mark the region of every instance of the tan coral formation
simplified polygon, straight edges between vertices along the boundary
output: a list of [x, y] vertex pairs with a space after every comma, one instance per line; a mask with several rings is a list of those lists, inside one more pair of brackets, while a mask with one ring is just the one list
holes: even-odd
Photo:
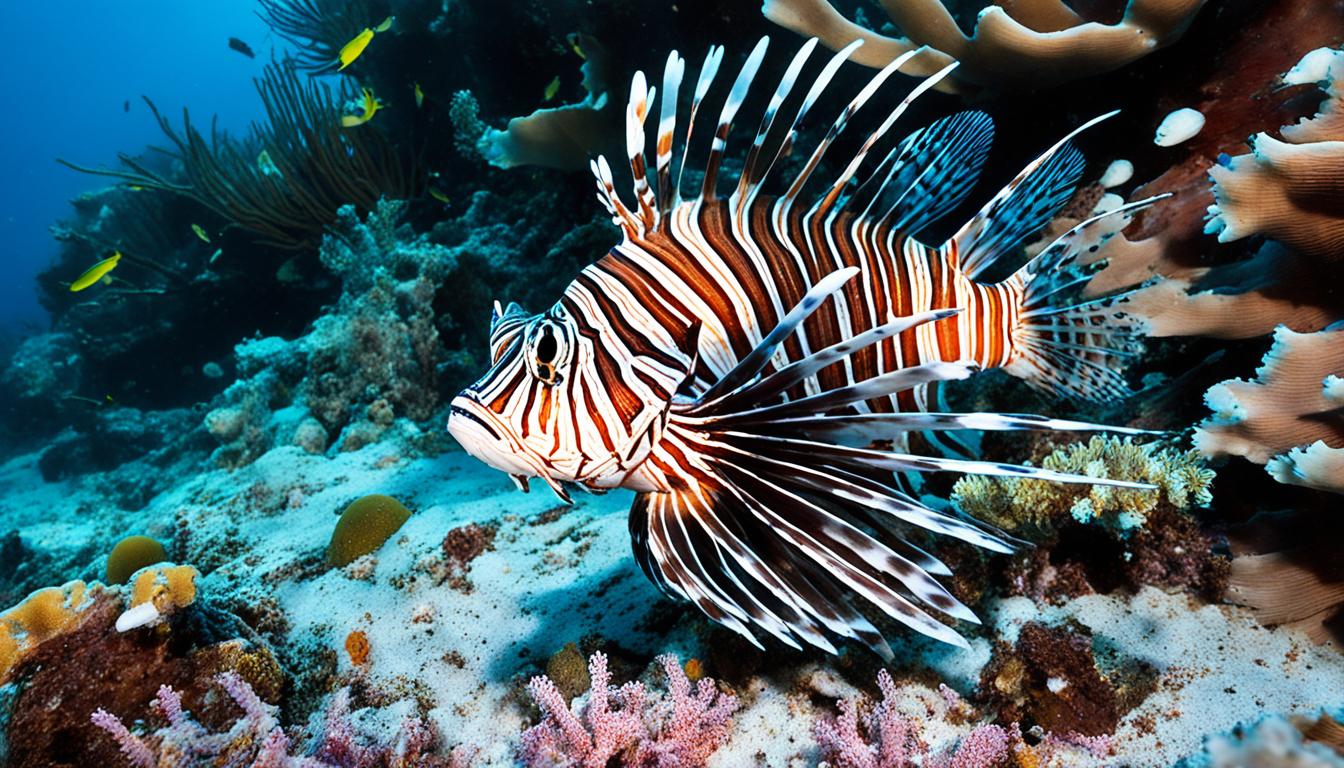
[[987, 6], [979, 14], [971, 35], [963, 33], [945, 4], [939, 0], [880, 0], [883, 8], [905, 37], [887, 37], [866, 29], [846, 19], [826, 0], [766, 0], [761, 10], [769, 20], [798, 33], [819, 38], [827, 46], [837, 51], [858, 38], [864, 41], [852, 60], [869, 67], [883, 67], [902, 54], [920, 51], [901, 67], [903, 73], [919, 76], [932, 74], [955, 60], [961, 63], [952, 80], [944, 80], [939, 89], [955, 92], [973, 86], [1001, 88], [1046, 86], [1115, 70], [1178, 40], [1203, 5], [1205, 0], [1131, 0], [1119, 21], [1111, 25], [1086, 20], [1061, 0], [1008, 0]]
[[606, 80], [607, 63], [603, 49], [591, 38], [583, 35], [580, 40], [587, 57], [581, 68], [586, 96], [581, 101], [556, 107], [539, 109], [528, 115], [510, 119], [504, 130], [487, 129], [477, 142], [478, 149], [488, 162], [500, 168], [535, 166], [571, 170], [586, 168], [590, 158], [612, 135], [612, 126], [618, 124], [608, 106], [610, 102]]
[[1329, 490], [1341, 490], [1340, 466], [1344, 464], [1344, 386], [1339, 379], [1344, 375], [1344, 325], [1337, 324], [1319, 332], [1304, 334], [1282, 327], [1274, 333], [1274, 342], [1254, 381], [1234, 380], [1220, 383], [1209, 390], [1204, 399], [1216, 415], [1198, 425], [1193, 439], [1198, 450], [1209, 456], [1237, 455], [1267, 466], [1267, 471], [1284, 482]]
[[1281, 129], [1282, 140], [1261, 132], [1250, 139], [1251, 153], [1234, 156], [1210, 169], [1215, 200], [1206, 232], [1217, 235], [1220, 242], [1227, 242], [1254, 235], [1264, 235], [1318, 259], [1344, 260], [1344, 89], [1340, 82], [1344, 75], [1344, 50], [1319, 49], [1306, 55], [1282, 80], [1286, 86], [1323, 82], [1327, 97], [1316, 116]]

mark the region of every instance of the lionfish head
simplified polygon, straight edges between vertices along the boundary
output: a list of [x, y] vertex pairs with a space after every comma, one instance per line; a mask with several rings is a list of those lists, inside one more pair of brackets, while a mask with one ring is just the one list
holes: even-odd
[[638, 470], [657, 443], [673, 397], [690, 369], [690, 362], [679, 355], [653, 360], [631, 352], [623, 345], [610, 342], [610, 328], [596, 328], [576, 317], [573, 307], [562, 301], [543, 314], [532, 315], [513, 302], [505, 310], [496, 302], [490, 329], [491, 368], [474, 384], [460, 392], [452, 401], [447, 429], [470, 455], [510, 475], [521, 490], [527, 491], [529, 478], [539, 477], [567, 502], [566, 485], [577, 484], [595, 492], [616, 487], [655, 490]]

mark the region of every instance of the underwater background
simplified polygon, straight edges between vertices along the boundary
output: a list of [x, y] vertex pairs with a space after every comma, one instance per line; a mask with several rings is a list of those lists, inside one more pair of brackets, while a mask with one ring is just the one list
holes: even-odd
[[[1344, 517], [1344, 4], [1336, 0], [887, 0], [675, 0], [257, 0], [97, 3], [58, 0], [3, 9], [14, 111], [0, 146], [5, 183], [0, 318], [0, 764], [16, 766], [832, 766], [1344, 766], [1344, 563], [1338, 556]], [[523, 348], [531, 378], [556, 384], [555, 356], [531, 330], [591, 263], [653, 230], [629, 165], [629, 141], [643, 136], [654, 208], [660, 208], [658, 142], [669, 51], [686, 57], [677, 118], [685, 121], [706, 52], [723, 45], [721, 72], [704, 95], [681, 191], [695, 201], [719, 110], [762, 36], [771, 38], [727, 139], [717, 189], [735, 189], [772, 92], [797, 74], [780, 119], [789, 120], [833, 53], [862, 38], [781, 151], [771, 132], [766, 195], [781, 195], [853, 97], [896, 57], [910, 52], [822, 155], [799, 203], [808, 209], [914, 88], [922, 90], [840, 190], [846, 205], [899, 188], [930, 213], [917, 240], [974, 244], [973, 221], [1000, 246], [979, 278], [991, 284], [1050, 267], [1016, 326], [985, 322], [986, 345], [1015, 351], [911, 410], [1040, 415], [1120, 428], [1112, 432], [973, 417], [947, 439], [915, 429], [878, 449], [1030, 467], [996, 474], [905, 471], [888, 491], [938, 521], [1004, 537], [1009, 553], [880, 521], [857, 526], [919, 562], [969, 614], [933, 613], [934, 631], [878, 609], [826, 623], [827, 639], [796, 643], [748, 605], [750, 631], [711, 597], [691, 602], [646, 519], [647, 487], [583, 488], [543, 473], [528, 480], [465, 436], [463, 406]], [[952, 125], [964, 109], [993, 118], [993, 146], [951, 136], [941, 180], [880, 162], [914, 131]], [[1082, 154], [1041, 168], [1054, 185], [1024, 183], [1016, 174], [1065, 135], [1115, 109], [1073, 141]], [[679, 396], [691, 398], [707, 362], [695, 347], [663, 351], [688, 360]], [[793, 574], [799, 561], [746, 533], [752, 557]], [[983, 209], [1003, 186], [1022, 182], [1019, 204]], [[636, 71], [659, 95], [626, 109]], [[770, 328], [743, 329], [742, 358]], [[893, 595], [909, 583], [887, 571], [875, 577]], [[795, 74], [793, 56], [814, 36], [816, 49]], [[1099, 484], [1032, 479], [1046, 470]], [[854, 608], [849, 592], [817, 603]], [[595, 387], [622, 391], [605, 368]]]

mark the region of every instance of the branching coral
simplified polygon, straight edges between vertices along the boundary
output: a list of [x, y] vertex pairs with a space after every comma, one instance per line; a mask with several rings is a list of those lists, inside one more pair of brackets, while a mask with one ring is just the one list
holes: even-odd
[[431, 242], [427, 235], [415, 233], [404, 221], [407, 205], [404, 201], [380, 200], [361, 222], [356, 205], [347, 205], [337, 209], [335, 221], [328, 228], [319, 252], [322, 264], [342, 278], [345, 290], [350, 293], [362, 292], [371, 288], [377, 276], [386, 275], [398, 279], [422, 277], [439, 286], [457, 265], [457, 254], [449, 247]]
[[[979, 13], [974, 31], [969, 36], [962, 32], [945, 2], [938, 0], [885, 0], [880, 4], [905, 37], [888, 37], [872, 32], [844, 18], [827, 0], [766, 0], [762, 11], [769, 20], [803, 35], [816, 37], [836, 51], [857, 39], [865, 41], [852, 60], [871, 67], [883, 67], [902, 54], [917, 52], [900, 70], [909, 74], [925, 77], [957, 60], [961, 64], [953, 76], [964, 86], [1011, 87], [1039, 87], [1115, 70], [1178, 40], [1203, 5], [1205, 0], [1131, 0], [1120, 22], [1109, 25], [1086, 20], [1061, 0], [1019, 0], [989, 5]], [[949, 78], [940, 88], [958, 91], [958, 84]]]
[[1210, 169], [1216, 204], [1209, 209], [1211, 217], [1205, 230], [1225, 242], [1257, 234], [1270, 237], [1318, 259], [1344, 261], [1344, 50], [1319, 49], [1310, 53], [1284, 77], [1284, 85], [1324, 84], [1327, 96], [1316, 116], [1281, 129], [1282, 141], [1262, 132], [1251, 138], [1251, 153], [1226, 158]]
[[1254, 381], [1232, 380], [1216, 385], [1206, 394], [1206, 402], [1216, 415], [1200, 424], [1195, 433], [1195, 445], [1208, 456], [1236, 455], [1265, 465], [1268, 472], [1282, 482], [1335, 491], [1344, 489], [1340, 468], [1344, 463], [1344, 339], [1344, 324], [1337, 324], [1317, 333], [1301, 334], [1282, 327], [1274, 333], [1274, 342]]
[[[193, 125], [185, 109], [181, 133], [146, 99], [161, 129], [174, 147], [169, 153], [179, 162], [186, 179], [180, 182], [126, 154], [118, 155], [124, 169], [89, 169], [66, 163], [76, 170], [120, 179], [137, 186], [168, 191], [188, 196], [217, 213], [228, 222], [258, 235], [263, 242], [283, 248], [315, 247], [326, 227], [336, 221], [338, 208], [348, 204], [370, 212], [383, 197], [402, 199], [417, 197], [424, 189], [427, 173], [416, 155], [400, 150], [378, 129], [368, 125], [355, 132], [341, 127], [342, 104], [355, 97], [352, 87], [343, 82], [335, 92], [320, 79], [301, 78], [292, 59], [270, 64], [256, 84], [268, 117], [267, 125], [254, 125], [247, 140], [237, 141], [212, 128], [209, 140]], [[263, 150], [270, 161], [261, 160]]]
[[1046, 469], [1090, 476], [1156, 484], [1155, 490], [1113, 488], [1081, 485], [1071, 486], [1040, 481], [966, 476], [955, 483], [952, 500], [964, 513], [1014, 532], [1029, 528], [1048, 531], [1070, 518], [1083, 523], [1096, 523], [1124, 535], [1142, 526], [1150, 515], [1161, 503], [1179, 509], [1210, 503], [1210, 486], [1215, 474], [1204, 466], [1196, 452], [1181, 453], [1158, 447], [1157, 443], [1135, 444], [1130, 438], [1094, 437], [1089, 442], [1075, 444], [1052, 452], [1039, 463]]
[[532, 698], [543, 713], [543, 720], [523, 733], [520, 759], [529, 768], [605, 768], [611, 764], [639, 768], [666, 766], [701, 768], [728, 737], [732, 715], [738, 705], [735, 697], [719, 692], [714, 680], [702, 677], [693, 687], [675, 657], [666, 654], [658, 659], [669, 683], [666, 700], [651, 700], [643, 683], [631, 682], [618, 688], [611, 686], [606, 655], [598, 652], [589, 661], [591, 689], [580, 713], [576, 715], [557, 686], [545, 675], [532, 678], [528, 687]]
[[[886, 670], [880, 670], [876, 680], [883, 699], [864, 708], [864, 702], [850, 699], [840, 700], [838, 716], [819, 720], [814, 727], [813, 734], [826, 765], [836, 768], [906, 768], [917, 765], [939, 768], [996, 768], [1009, 765], [1027, 766], [1042, 765], [1053, 758], [1076, 760], [1088, 753], [1094, 758], [1104, 756], [1109, 750], [1106, 740], [1073, 736], [1063, 739], [1049, 733], [1037, 746], [1028, 746], [1016, 725], [1005, 727], [985, 723], [969, 729], [948, 749], [934, 749], [923, 737], [922, 721], [936, 715], [925, 706], [903, 707], [905, 698]], [[964, 707], [956, 695], [944, 687], [944, 696]]]
[[324, 717], [324, 727], [315, 745], [306, 756], [292, 754], [297, 750], [276, 717], [277, 708], [263, 701], [245, 681], [235, 673], [226, 672], [215, 679], [242, 712], [227, 730], [215, 733], [196, 721], [184, 708], [181, 695], [168, 686], [160, 686], [153, 707], [167, 724], [146, 734], [134, 734], [119, 718], [100, 708], [90, 716], [93, 723], [109, 733], [134, 768], [162, 768], [179, 765], [251, 766], [255, 768], [377, 768], [399, 766], [439, 766], [465, 768], [468, 762], [465, 752], [453, 758], [438, 758], [429, 753], [435, 739], [432, 729], [420, 719], [406, 718], [388, 743], [370, 746], [359, 742], [349, 718], [349, 690], [343, 689], [333, 696]]
[[374, 27], [391, 13], [390, 4], [384, 0], [260, 0], [262, 18], [271, 29], [291, 43], [300, 53], [300, 63], [304, 68], [316, 70], [333, 68], [341, 48], [365, 28]]

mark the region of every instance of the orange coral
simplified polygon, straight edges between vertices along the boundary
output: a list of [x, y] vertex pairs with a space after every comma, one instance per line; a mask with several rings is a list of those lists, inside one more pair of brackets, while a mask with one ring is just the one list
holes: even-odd
[[367, 635], [361, 630], [354, 630], [347, 635], [344, 646], [354, 666], [362, 667], [368, 663], [371, 648]]

